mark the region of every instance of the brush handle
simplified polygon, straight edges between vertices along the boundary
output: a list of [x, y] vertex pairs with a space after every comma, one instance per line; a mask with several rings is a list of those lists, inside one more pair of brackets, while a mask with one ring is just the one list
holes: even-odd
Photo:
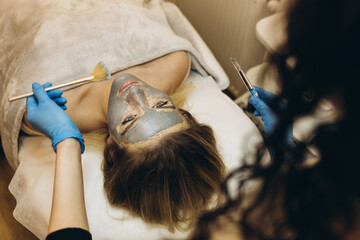
[[[73, 85], [90, 81], [94, 79], [94, 76], [92, 75], [87, 77], [78, 79], [73, 81], [57, 85], [46, 88], [45, 87], [45, 91], [48, 91], [64, 87]], [[10, 102], [24, 98], [31, 96], [35, 95], [34, 94], [33, 92], [30, 92], [20, 95], [9, 98], [8, 99], [9, 103]]]

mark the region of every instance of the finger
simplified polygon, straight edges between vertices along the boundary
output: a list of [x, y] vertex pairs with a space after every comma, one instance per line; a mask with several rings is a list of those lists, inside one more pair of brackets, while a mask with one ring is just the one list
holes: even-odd
[[249, 100], [249, 103], [253, 105], [259, 113], [259, 114], [263, 116], [267, 114], [268, 113], [270, 109], [268, 105], [261, 99], [257, 97], [251, 96]]
[[51, 87], [53, 85], [49, 82], [46, 83], [42, 85], [45, 89], [46, 88]]
[[66, 105], [61, 105], [63, 106], [59, 106], [64, 110], [68, 110], [67, 109]]
[[58, 98], [53, 99], [54, 102], [59, 105], [65, 105], [67, 102], [66, 98], [62, 97], [58, 97]]
[[39, 83], [35, 82], [32, 85], [32, 87], [35, 97], [39, 103], [46, 100], [50, 100], [49, 96], [48, 96], [43, 87]]
[[37, 102], [34, 96], [29, 96], [31, 97], [27, 97], [26, 102], [26, 110], [27, 112], [31, 111], [37, 106]]
[[258, 92], [259, 96], [264, 102], [268, 104], [270, 101], [276, 97], [276, 95], [270, 92], [258, 87], [254, 86], [255, 90]]
[[[59, 89], [53, 89], [55, 90], [46, 91], [49, 97], [52, 99], [59, 97], [63, 94], [63, 91]], [[52, 86], [52, 83], [48, 82], [42, 85], [45, 88], [43, 89], [48, 88]]]
[[253, 115], [257, 117], [260, 116], [260, 114], [256, 109], [253, 114], [255, 114]]
[[59, 89], [55, 89], [55, 90], [48, 91], [47, 93], [50, 98], [53, 99], [60, 97], [63, 93], [63, 91]]
[[261, 99], [257, 97], [251, 96], [249, 99], [249, 104], [250, 104], [256, 108], [256, 111], [258, 111], [257, 107], [258, 108], [259, 108], [261, 104], [265, 104], [262, 99]]

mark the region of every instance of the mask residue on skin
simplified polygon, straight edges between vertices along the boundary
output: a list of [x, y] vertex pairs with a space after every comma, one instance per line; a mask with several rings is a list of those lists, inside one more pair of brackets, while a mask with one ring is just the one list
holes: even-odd
[[[145, 141], [161, 132], [162, 131], [183, 122], [183, 118], [168, 95], [161, 91], [152, 87], [131, 74], [125, 74], [116, 78], [112, 85], [109, 99], [108, 110], [108, 122], [111, 134], [118, 144], [123, 143], [136, 143]], [[129, 80], [135, 80], [139, 83], [127, 87], [127, 88], [120, 92], [119, 91], [120, 85]], [[124, 131], [129, 125], [131, 125], [125, 134]], [[122, 124], [126, 119], [129, 122]]]

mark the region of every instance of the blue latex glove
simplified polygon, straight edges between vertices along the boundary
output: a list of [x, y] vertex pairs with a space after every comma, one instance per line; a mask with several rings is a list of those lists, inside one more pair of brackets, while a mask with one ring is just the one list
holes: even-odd
[[32, 88], [33, 88], [34, 96], [28, 97], [26, 103], [27, 119], [34, 128], [47, 136], [51, 139], [53, 148], [55, 152], [58, 143], [65, 139], [69, 138], [73, 138], [77, 139], [80, 143], [81, 147], [81, 153], [83, 153], [85, 149], [84, 141], [82, 136], [78, 128], [69, 116], [65, 112], [63, 107], [66, 102], [66, 98], [64, 103], [64, 100], [59, 91], [54, 90], [49, 92], [45, 92], [44, 87], [37, 83], [33, 83]]
[[[276, 96], [272, 93], [265, 90], [261, 88], [254, 86], [254, 87], [258, 93], [258, 97], [251, 96], [248, 102], [254, 106], [256, 110], [254, 113], [255, 116], [262, 116], [262, 120], [264, 124], [264, 129], [266, 137], [267, 136], [271, 135], [279, 121], [278, 117], [276, 116], [272, 110], [268, 105]], [[288, 130], [286, 134], [286, 143], [290, 145], [290, 146], [294, 146], [295, 144], [293, 140], [292, 131], [292, 125]], [[286, 107], [285, 103], [281, 102], [281, 106], [279, 107]]]
[[[67, 103], [67, 102], [66, 98], [62, 97], [63, 91], [59, 89], [55, 89], [47, 92], [48, 96], [59, 106], [64, 110], [68, 109], [67, 108], [65, 104]], [[43, 88], [47, 88], [52, 86], [52, 84], [50, 83], [45, 83], [43, 86]]]

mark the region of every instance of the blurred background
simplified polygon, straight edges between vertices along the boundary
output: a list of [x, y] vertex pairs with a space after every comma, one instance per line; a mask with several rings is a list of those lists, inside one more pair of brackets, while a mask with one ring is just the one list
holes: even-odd
[[169, 0], [177, 5], [181, 9], [183, 13], [190, 21], [209, 47], [227, 74], [231, 83], [228, 90], [236, 98], [246, 91], [245, 87], [229, 60], [230, 57], [235, 57], [245, 72], [250, 68], [263, 62], [265, 57], [265, 48], [259, 41], [256, 36], [255, 25], [261, 19], [271, 14], [266, 6], [267, 0], [173, 0]]

